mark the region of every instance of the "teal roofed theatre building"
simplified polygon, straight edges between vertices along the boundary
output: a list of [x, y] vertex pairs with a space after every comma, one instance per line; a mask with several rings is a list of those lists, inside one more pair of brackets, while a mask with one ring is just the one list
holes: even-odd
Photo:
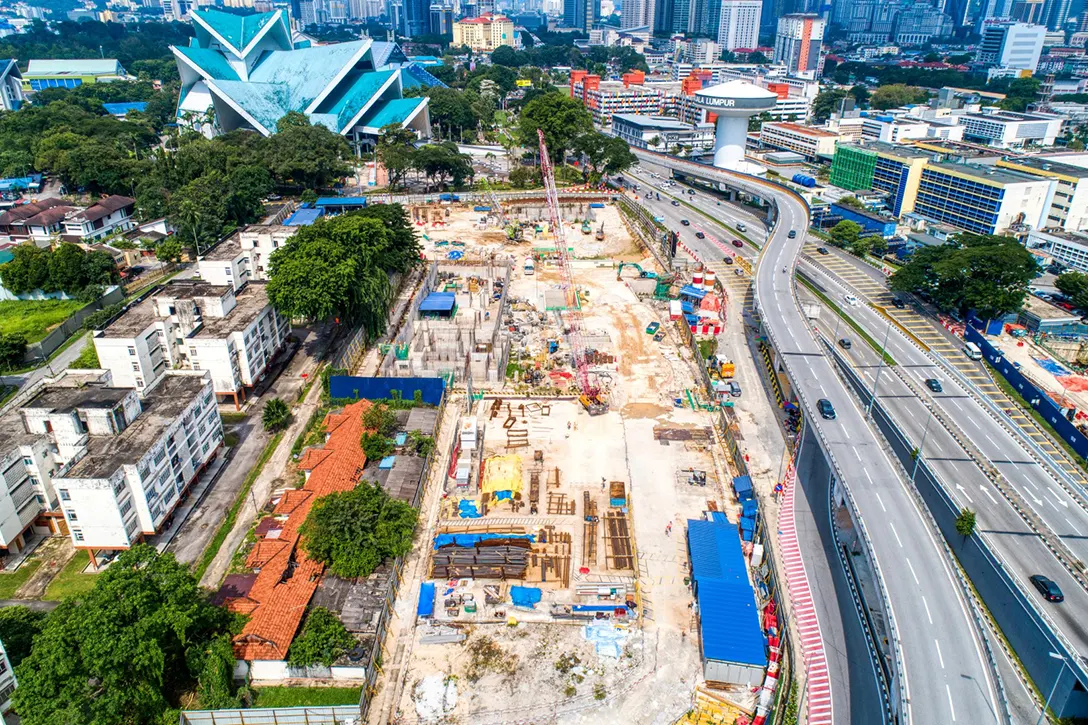
[[320, 46], [293, 45], [286, 12], [282, 10], [241, 16], [207, 9], [191, 12], [196, 35], [186, 47], [172, 46], [182, 82], [178, 111], [178, 122], [210, 137], [237, 129], [251, 129], [267, 136], [275, 131], [278, 120], [292, 110], [306, 114], [314, 124], [320, 124], [346, 137], [358, 153], [372, 147], [383, 125], [396, 124], [414, 130], [422, 140], [431, 136], [427, 98], [403, 98], [403, 91], [410, 87], [443, 85], [423, 68], [409, 60], [396, 43], [368, 39]]

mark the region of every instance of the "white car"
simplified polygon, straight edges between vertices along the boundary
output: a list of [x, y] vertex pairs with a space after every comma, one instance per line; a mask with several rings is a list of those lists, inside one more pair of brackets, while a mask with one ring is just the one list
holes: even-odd
[[846, 294], [842, 297], [846, 303], [851, 306], [858, 306], [859, 302], [858, 298], [852, 294]]

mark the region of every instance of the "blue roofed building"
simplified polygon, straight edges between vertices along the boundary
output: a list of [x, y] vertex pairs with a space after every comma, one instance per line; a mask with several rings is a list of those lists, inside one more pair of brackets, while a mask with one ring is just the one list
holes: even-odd
[[405, 88], [441, 85], [439, 80], [408, 58], [396, 43], [368, 39], [326, 45], [294, 44], [285, 10], [237, 16], [208, 8], [191, 12], [195, 33], [189, 46], [172, 46], [182, 82], [178, 113], [179, 122], [210, 136], [238, 129], [251, 129], [267, 136], [275, 132], [277, 121], [293, 110], [345, 137], [358, 152], [372, 147], [382, 126], [396, 124], [415, 131], [422, 140], [431, 136], [427, 98], [403, 98]]
[[15, 60], [11, 59], [0, 59], [0, 110], [10, 111], [19, 109], [24, 101], [22, 76]]

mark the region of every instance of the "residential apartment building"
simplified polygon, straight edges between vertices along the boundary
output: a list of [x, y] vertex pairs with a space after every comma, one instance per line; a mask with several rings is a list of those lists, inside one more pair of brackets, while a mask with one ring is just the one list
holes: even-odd
[[1041, 178], [1003, 169], [972, 164], [928, 163], [923, 170], [914, 206], [914, 212], [932, 221], [942, 222], [963, 230], [983, 234], [1002, 234], [1013, 228], [1040, 228], [1044, 226], [1057, 184], [1055, 179]]
[[908, 140], [925, 138], [928, 134], [929, 124], [922, 121], [901, 120], [889, 115], [866, 117], [862, 125], [862, 135], [864, 139], [889, 143], [897, 143]]
[[0, 714], [6, 714], [11, 708], [11, 696], [17, 686], [17, 682], [12, 664], [7, 654], [5, 646], [0, 641]]
[[268, 277], [268, 265], [273, 252], [284, 245], [297, 232], [298, 226], [275, 224], [254, 224], [246, 227], [219, 243], [200, 259], [200, 267], [202, 278], [214, 285], [228, 285], [238, 288], [247, 281], [266, 281]]
[[762, 8], [762, 0], [720, 0], [721, 9], [717, 29], [717, 43], [726, 50], [749, 49], [757, 47]]
[[96, 552], [128, 549], [144, 537], [158, 532], [222, 443], [223, 431], [209, 372], [170, 371], [139, 396], [134, 389], [89, 385], [77, 388], [47, 387], [20, 409], [29, 432], [55, 438], [64, 468], [53, 481], [75, 546], [96, 556]]
[[982, 30], [982, 39], [977, 58], [979, 62], [1002, 68], [1036, 71], [1042, 51], [1046, 34], [1046, 27], [1042, 25], [1014, 22], [999, 21], [986, 23]]
[[822, 129], [785, 122], [767, 122], [762, 124], [760, 132], [760, 146], [795, 152], [804, 156], [806, 160], [813, 161], [820, 157], [831, 158], [835, 153], [836, 144], [839, 139], [838, 134]]
[[571, 72], [571, 95], [580, 99], [593, 116], [594, 122], [602, 126], [609, 126], [613, 115], [618, 113], [641, 115], [663, 115], [666, 111], [666, 105], [669, 95], [664, 88], [615, 81], [609, 82], [602, 82], [599, 76], [576, 70]]
[[207, 281], [175, 280], [150, 297], [130, 307], [106, 327], [94, 333], [93, 340], [102, 367], [111, 371], [115, 383], [140, 390], [152, 387], [169, 369], [209, 370], [216, 395], [233, 397], [236, 404], [245, 399], [245, 389], [253, 387], [264, 375], [270, 362], [285, 342], [289, 331], [289, 321], [270, 307], [263, 282], [248, 281], [239, 268], [234, 283], [214, 284]]
[[18, 110], [24, 101], [22, 84], [23, 80], [16, 61], [11, 59], [0, 59], [0, 111], [7, 111]]
[[795, 75], [803, 78], [816, 79], [822, 75], [824, 55], [822, 51], [822, 42], [824, 37], [825, 21], [820, 15], [799, 13], [783, 15], [778, 20], [774, 52], [774, 61], [785, 65], [789, 75]]
[[1052, 146], [1062, 131], [1063, 118], [1056, 115], [1038, 113], [1026, 114], [1004, 111], [989, 114], [977, 113], [970, 113], [960, 116], [960, 123], [964, 128], [964, 140], [976, 141], [1000, 148], [1020, 148], [1031, 145]]
[[504, 16], [486, 14], [479, 17], [464, 19], [453, 23], [453, 46], [465, 45], [475, 51], [489, 52], [502, 45], [513, 47], [515, 43], [514, 26], [512, 21]]
[[674, 118], [658, 116], [643, 116], [631, 114], [614, 114], [610, 122], [613, 134], [635, 147], [672, 153], [678, 147], [689, 147], [697, 151], [711, 150], [714, 146], [715, 134], [714, 124], [707, 123], [691, 124], [684, 123]]
[[720, 60], [723, 47], [719, 43], [705, 39], [696, 39], [692, 40], [677, 40], [676, 49], [684, 63], [698, 66], [715, 63]]
[[1048, 229], [1057, 228], [1071, 232], [1088, 230], [1088, 169], [1043, 157], [1005, 157], [997, 161], [997, 166], [1033, 176], [1056, 180], [1057, 184], [1052, 200], [1042, 227]]

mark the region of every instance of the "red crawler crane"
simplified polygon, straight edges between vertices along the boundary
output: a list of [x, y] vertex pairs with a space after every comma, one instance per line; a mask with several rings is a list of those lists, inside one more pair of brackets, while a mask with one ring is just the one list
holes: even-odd
[[573, 361], [581, 391], [579, 400], [590, 415], [598, 415], [607, 412], [608, 404], [598, 385], [590, 381], [587, 349], [583, 335], [584, 324], [569, 258], [552, 166], [542, 130], [538, 129], [541, 168], [556, 246], [557, 260], [562, 276], [561, 283], [566, 303], [565, 334], [572, 350]]

